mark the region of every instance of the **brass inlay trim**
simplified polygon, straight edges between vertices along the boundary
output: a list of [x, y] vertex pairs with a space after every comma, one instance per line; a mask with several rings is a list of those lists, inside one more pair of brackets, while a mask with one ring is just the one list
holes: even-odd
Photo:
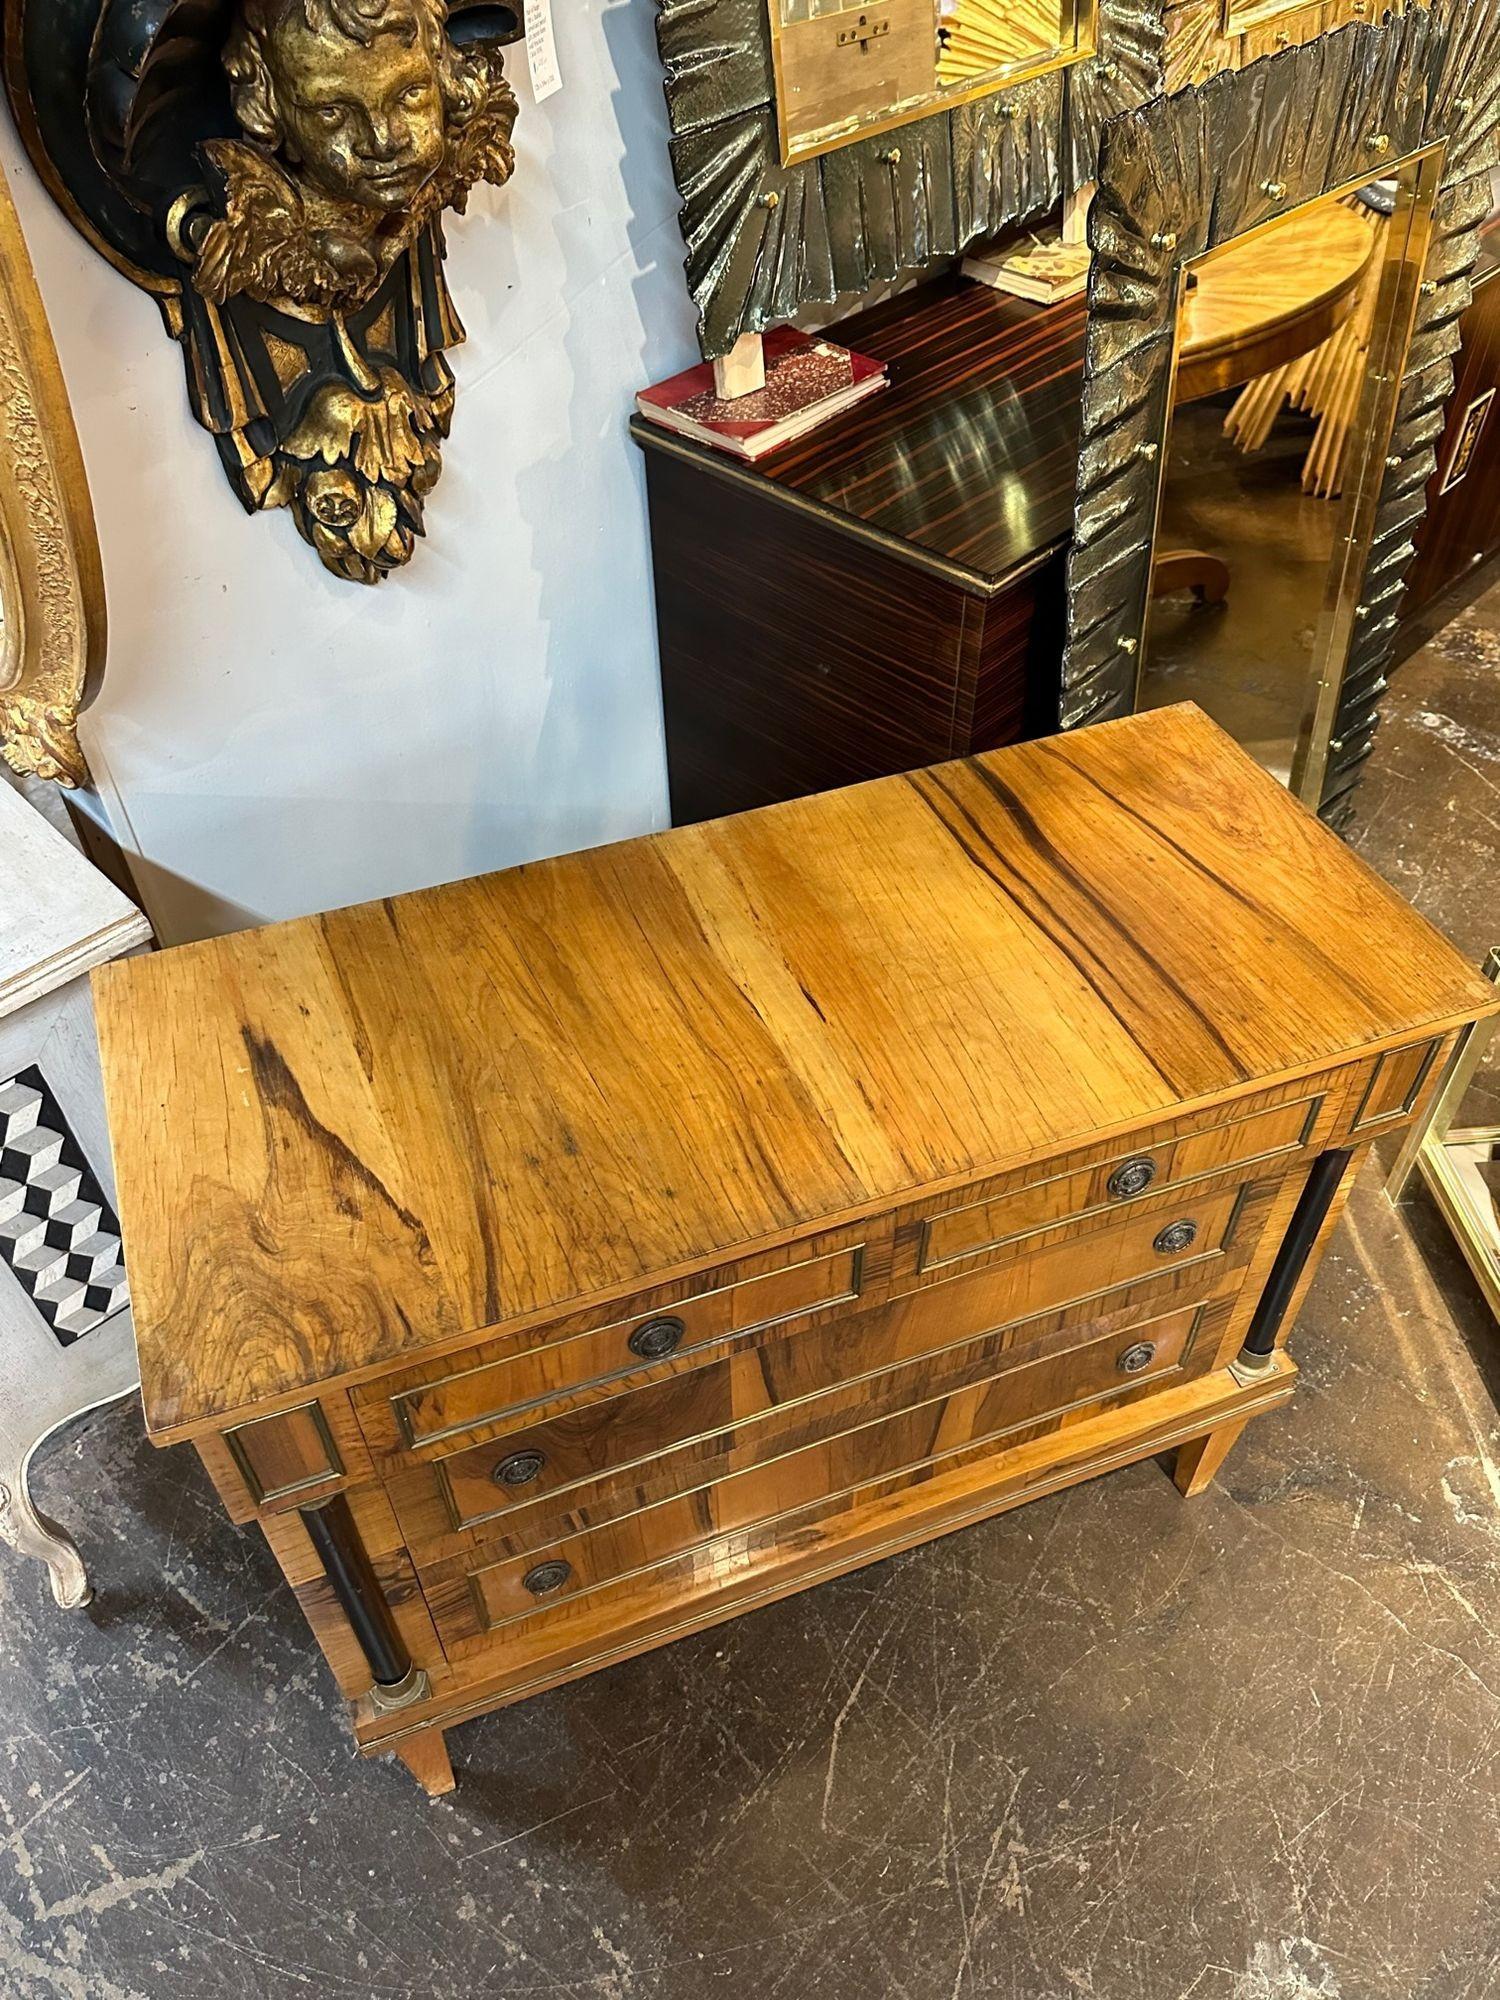
[[[932, 1348], [923, 1349], [894, 1362], [887, 1362], [819, 1389], [785, 1399], [759, 1411], [674, 1439], [668, 1444], [608, 1466], [591, 1469], [544, 1492], [487, 1513], [459, 1517], [446, 1477], [446, 1461], [437, 1461], [435, 1467], [443, 1482], [445, 1495], [455, 1515], [454, 1530], [467, 1530], [523, 1513], [528, 1508], [562, 1501], [581, 1487], [639, 1472], [642, 1468], [663, 1461], [715, 1439], [739, 1439], [771, 1419], [803, 1409], [855, 1387], [874, 1384], [908, 1366], [933, 1362], [1010, 1330], [1017, 1336], [996, 1358], [1003, 1362], [1024, 1346], [1028, 1327], [1072, 1309], [1071, 1304], [1038, 1312], [1016, 1321], [1003, 1321]], [[1140, 1320], [1132, 1320], [1112, 1331], [1122, 1338], [1196, 1308], [1197, 1316], [1189, 1336], [1190, 1342], [1197, 1339], [1201, 1317], [1216, 1300], [1188, 1298]], [[1110, 1335], [1096, 1331], [1097, 1321], [1089, 1320], [1079, 1330], [1081, 1337], [1068, 1347], [1061, 1347], [1040, 1356], [1016, 1358], [982, 1381], [994, 1380], [1000, 1375], [1021, 1370], [1039, 1360], [1051, 1360], [1076, 1351]], [[755, 1461], [756, 1466], [774, 1463], [811, 1446], [802, 1444], [783, 1451], [774, 1451]], [[1144, 1283], [1161, 1282], [1174, 1275], [1174, 1271], [1164, 1270], [1115, 1288], [1124, 1291]], [[811, 1443], [827, 1444], [866, 1426], [852, 1423]], [[705, 1490], [719, 1481], [699, 1481], [666, 1498], [681, 1498], [693, 1492]], [[881, 1422], [902, 1412], [890, 1411]], [[1189, 1350], [1184, 1346], [1183, 1362]]]
[[[498, 1698], [509, 1704], [569, 1680], [737, 1617], [747, 1612], [877, 1562], [892, 1554], [1104, 1473], [1147, 1458], [1201, 1436], [1219, 1422], [1258, 1415], [1292, 1398], [1297, 1369], [1283, 1350], [1277, 1350], [1275, 1373], [1262, 1394], [1239, 1394], [1209, 1417], [1201, 1409], [1160, 1431], [1081, 1463], [1076, 1459], [998, 1496], [991, 1491], [977, 1497], [971, 1505], [944, 1517], [939, 1528], [906, 1532], [906, 1523], [880, 1541], [867, 1544], [853, 1561], [841, 1557], [798, 1575], [791, 1584], [773, 1577], [762, 1589], [736, 1597], [731, 1605], [699, 1612], [653, 1630], [644, 1643], [638, 1638], [601, 1648], [562, 1672], [546, 1671], [506, 1687], [499, 1697], [493, 1692], [442, 1710], [443, 1727], [492, 1710]], [[379, 1755], [400, 1737], [416, 1730], [390, 1731], [360, 1746], [363, 1755]], [[475, 1634], [466, 1645], [487, 1635]], [[468, 1650], [457, 1658], [472, 1659]]]

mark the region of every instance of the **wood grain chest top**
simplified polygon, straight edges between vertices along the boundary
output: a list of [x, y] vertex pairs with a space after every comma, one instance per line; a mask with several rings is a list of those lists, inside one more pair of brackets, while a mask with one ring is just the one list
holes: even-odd
[[161, 1439], [191, 1434], [252, 1405], [460, 1344], [466, 1333], [592, 1301], [926, 1191], [1494, 1009], [1493, 992], [1436, 933], [1197, 710], [1183, 706], [929, 770], [108, 966], [94, 980], [148, 1423]]

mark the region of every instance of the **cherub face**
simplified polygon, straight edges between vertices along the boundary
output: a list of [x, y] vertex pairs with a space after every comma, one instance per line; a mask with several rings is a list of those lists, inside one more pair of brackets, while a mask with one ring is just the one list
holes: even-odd
[[393, 0], [366, 45], [338, 33], [321, 35], [307, 28], [299, 7], [287, 10], [267, 38], [265, 51], [287, 159], [301, 166], [308, 180], [335, 198], [382, 210], [403, 211], [442, 164], [445, 156], [445, 114], [436, 58], [413, 0]]

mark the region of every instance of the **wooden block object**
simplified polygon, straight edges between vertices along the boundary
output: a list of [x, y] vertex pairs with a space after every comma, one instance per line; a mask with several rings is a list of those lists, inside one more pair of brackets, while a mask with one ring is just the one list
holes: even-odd
[[1364, 1149], [1424, 1107], [1457, 1031], [1498, 1006], [1492, 987], [1196, 709], [1182, 707], [449, 886], [179, 949], [97, 974], [98, 1005], [148, 1424], [157, 1442], [195, 1441], [235, 1518], [260, 1521], [350, 1701], [361, 1748], [396, 1751], [430, 1791], [447, 1783], [444, 1727], [1128, 1461], [1174, 1450], [1183, 1491], [1202, 1487], [1245, 1420], [1287, 1398], [1296, 1373], [1281, 1344]]
[[763, 337], [757, 333], [746, 333], [739, 336], [730, 352], [713, 362], [715, 395], [728, 401], [765, 388], [766, 376]]

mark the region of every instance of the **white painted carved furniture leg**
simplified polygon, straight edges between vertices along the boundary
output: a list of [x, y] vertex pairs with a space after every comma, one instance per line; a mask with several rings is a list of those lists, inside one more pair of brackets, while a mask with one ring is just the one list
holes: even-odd
[[139, 949], [150, 939], [148, 923], [123, 894], [87, 862], [66, 833], [8, 782], [0, 780], [0, 848], [7, 860], [0, 902], [0, 1537], [14, 1549], [47, 1564], [54, 1598], [65, 1609], [88, 1603], [91, 1593], [82, 1559], [71, 1537], [34, 1505], [27, 1482], [39, 1446], [74, 1419], [132, 1392], [137, 1382], [133, 1332], [113, 1204], [113, 1187], [87, 973], [95, 965]]

